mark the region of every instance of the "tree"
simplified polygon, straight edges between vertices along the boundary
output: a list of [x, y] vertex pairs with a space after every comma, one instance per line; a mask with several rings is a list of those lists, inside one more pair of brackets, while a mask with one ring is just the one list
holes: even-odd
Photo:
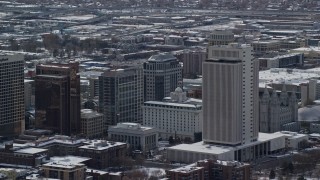
[[269, 179], [275, 179], [276, 175], [274, 170], [272, 168], [271, 172], [270, 170]]
[[136, 165], [138, 165], [142, 166], [145, 160], [145, 159], [142, 154], [141, 155], [137, 155], [135, 159]]
[[59, 50], [58, 49], [54, 49], [52, 55], [54, 56], [52, 57], [57, 57], [59, 54]]
[[184, 139], [184, 143], [188, 143], [186, 144], [191, 143], [192, 143], [192, 139], [189, 137], [185, 137]]
[[297, 180], [305, 180], [304, 176], [302, 175], [300, 175]]
[[168, 140], [170, 145], [173, 145], [174, 143], [174, 141], [173, 136], [170, 136]]
[[58, 35], [54, 34], [46, 34], [42, 36], [43, 40], [43, 44], [45, 48], [49, 50], [56, 49], [60, 49], [62, 44], [62, 41]]
[[10, 42], [10, 46], [12, 51], [18, 51], [20, 48], [20, 46], [16, 40], [17, 39], [12, 38], [8, 41]]
[[293, 173], [294, 167], [292, 162], [289, 162], [288, 166], [287, 167], [290, 173]]

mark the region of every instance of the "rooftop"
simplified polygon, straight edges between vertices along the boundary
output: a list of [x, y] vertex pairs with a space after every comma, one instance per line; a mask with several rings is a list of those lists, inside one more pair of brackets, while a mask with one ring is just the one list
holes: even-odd
[[115, 126], [110, 127], [113, 129], [125, 129], [132, 130], [145, 131], [149, 130], [154, 129], [153, 127], [141, 126], [141, 124], [137, 123], [132, 123], [127, 122], [123, 123], [117, 123], [117, 125]]
[[217, 155], [226, 153], [240, 149], [258, 144], [275, 139], [280, 138], [284, 136], [283, 134], [273, 133], [259, 133], [259, 136], [257, 141], [250, 143], [234, 147], [230, 146], [217, 145], [213, 144], [206, 144], [202, 141], [197, 143], [189, 144], [182, 144], [168, 148], [171, 149], [176, 150], [193, 152], [202, 153], [213, 154]]
[[54, 162], [58, 164], [76, 164], [83, 163], [91, 159], [91, 158], [82, 157], [78, 156], [66, 155], [68, 156], [55, 156], [50, 158], [49, 162]]
[[39, 148], [35, 148], [29, 147], [31, 148], [27, 148], [16, 150], [15, 153], [30, 154], [36, 154], [40, 153], [45, 152], [48, 150], [46, 149]]
[[319, 77], [319, 75], [315, 73], [310, 70], [291, 70], [283, 68], [272, 68], [272, 69], [259, 72], [259, 81], [260, 83], [271, 84], [269, 83], [280, 84], [284, 83], [287, 84], [299, 85], [302, 83], [308, 83], [310, 79]]
[[177, 60], [176, 57], [175, 58], [172, 54], [166, 53], [162, 53], [160, 54], [151, 56], [148, 60], [148, 61], [153, 62], [158, 62], [173, 61], [171, 60], [175, 61]]
[[83, 118], [85, 119], [99, 117], [103, 116], [103, 114], [99, 113], [98, 112], [91, 109], [81, 109], [81, 116], [82, 120]]
[[198, 170], [203, 169], [203, 167], [198, 167], [196, 163], [195, 163], [185, 166], [169, 170], [171, 171], [169, 172], [174, 172], [185, 173], [189, 173], [193, 171], [197, 171]]
[[90, 140], [83, 143], [87, 144], [79, 147], [81, 149], [89, 149], [101, 151], [106, 150], [110, 148], [119, 146], [124, 145], [126, 145], [126, 143], [118, 142], [114, 142], [103, 140]]
[[143, 104], [145, 105], [149, 105], [168, 106], [177, 107], [190, 108], [195, 109], [201, 107], [202, 107], [202, 101], [200, 100], [196, 101], [198, 99], [194, 99], [192, 98], [194, 101], [187, 101], [184, 103], [167, 102], [161, 101], [147, 101]]

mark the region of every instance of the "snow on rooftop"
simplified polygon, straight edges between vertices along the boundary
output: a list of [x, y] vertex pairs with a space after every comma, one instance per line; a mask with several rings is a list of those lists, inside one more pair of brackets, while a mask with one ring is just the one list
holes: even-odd
[[200, 153], [213, 154], [217, 155], [226, 153], [237, 150], [237, 149], [241, 149], [259, 144], [263, 142], [265, 142], [284, 137], [284, 135], [283, 134], [273, 133], [259, 133], [258, 140], [250, 143], [234, 147], [218, 145], [210, 144], [206, 144], [202, 141], [197, 143], [189, 144], [182, 144], [168, 148], [169, 149], [185, 151], [194, 152]]
[[91, 158], [82, 157], [78, 156], [66, 155], [68, 156], [57, 156], [51, 157], [49, 161], [52, 162], [54, 162], [60, 164], [77, 164], [82, 163], [91, 159]]
[[114, 142], [102, 140], [91, 140], [93, 141], [89, 140], [91, 141], [87, 141], [83, 143], [87, 144], [79, 147], [81, 149], [88, 149], [97, 150], [99, 151], [108, 149], [114, 147], [124, 145], [126, 145], [126, 143], [118, 142]]
[[46, 150], [48, 149], [37, 148], [33, 148], [29, 147], [31, 148], [27, 148], [16, 150], [15, 153], [30, 154], [36, 154], [44, 152], [48, 151]]
[[198, 167], [197, 168], [196, 163], [195, 163], [185, 166], [170, 170], [172, 172], [186, 173], [190, 173], [190, 172], [198, 170], [203, 169], [203, 167]]
[[315, 73], [311, 71], [303, 70], [291, 70], [293, 71], [283, 68], [272, 68], [272, 69], [259, 72], [259, 82], [263, 84], [268, 84], [272, 83], [277, 84], [282, 84], [282, 83], [298, 85], [302, 83], [308, 83], [310, 79], [319, 77], [319, 74]]

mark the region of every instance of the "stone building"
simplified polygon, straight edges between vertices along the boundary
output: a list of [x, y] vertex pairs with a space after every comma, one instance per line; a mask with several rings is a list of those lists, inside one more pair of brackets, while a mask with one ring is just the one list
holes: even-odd
[[300, 129], [300, 125], [298, 121], [298, 106], [296, 94], [295, 92], [288, 93], [285, 88], [285, 86], [283, 86], [282, 92], [278, 93], [275, 89], [271, 94], [266, 87], [264, 91], [260, 96], [260, 105], [259, 110], [260, 108], [259, 117], [260, 121], [259, 124], [260, 128], [259, 131], [266, 133], [271, 133], [283, 130], [290, 131], [297, 131]]

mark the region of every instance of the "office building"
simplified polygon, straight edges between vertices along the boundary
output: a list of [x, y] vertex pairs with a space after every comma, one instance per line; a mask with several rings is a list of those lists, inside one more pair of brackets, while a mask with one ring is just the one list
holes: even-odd
[[34, 80], [25, 79], [24, 82], [24, 98], [25, 110], [29, 110], [33, 108], [34, 106]]
[[259, 68], [258, 63], [252, 56], [252, 46], [233, 44], [229, 46], [212, 46], [208, 47], [208, 59], [203, 64], [203, 142], [235, 146], [256, 141], [258, 137], [259, 125], [259, 120], [258, 73]]
[[48, 129], [60, 134], [67, 135], [76, 134], [80, 133], [80, 76], [77, 74], [79, 70], [79, 64], [75, 62], [71, 62], [67, 64], [56, 63], [39, 65], [36, 67], [36, 71], [37, 75], [35, 81], [35, 92], [36, 126], [37, 128]]
[[23, 55], [17, 54], [6, 54], [0, 53], [0, 114], [0, 136], [16, 136], [20, 134], [24, 131], [25, 127], [24, 126], [25, 118], [24, 95], [24, 59]]
[[150, 150], [154, 150], [157, 148], [158, 142], [158, 132], [155, 128], [151, 127], [143, 126], [141, 124], [135, 123], [119, 123], [115, 126], [113, 126], [109, 127], [108, 132], [109, 139], [114, 140], [112, 141], [124, 142], [128, 143], [131, 150], [139, 150], [145, 152], [149, 152]]
[[165, 97], [170, 96], [170, 92], [172, 92], [178, 87], [182, 87], [182, 66], [175, 57], [171, 54], [165, 53], [161, 53], [163, 54], [154, 55], [149, 58], [148, 61], [144, 63], [144, 85], [145, 101], [161, 101]]
[[108, 126], [115, 125], [120, 122], [129, 122], [142, 123], [142, 115], [143, 95], [143, 70], [141, 66], [123, 66], [116, 69], [109, 70], [103, 73], [99, 78], [99, 106], [100, 112], [104, 114], [106, 130]]
[[[203, 65], [203, 141], [192, 144], [182, 144], [167, 148], [167, 157], [169, 161], [184, 162], [188, 163], [203, 159], [215, 159], [231, 161], [252, 161], [281, 151], [287, 148], [287, 144], [288, 134], [278, 133], [258, 133], [259, 127], [259, 101], [258, 78], [258, 61], [254, 60], [252, 56], [252, 46], [232, 44], [228, 46], [214, 46], [208, 47], [208, 58]], [[291, 134], [292, 140], [295, 140], [295, 144], [299, 144], [304, 138], [294, 138], [302, 135], [296, 134]]]
[[202, 75], [202, 63], [205, 61], [207, 54], [205, 50], [206, 49], [195, 49], [193, 50], [186, 50], [184, 51], [179, 55], [178, 56], [179, 61], [183, 63], [183, 77], [186, 78], [195, 78], [199, 75]]
[[102, 136], [105, 130], [104, 127], [104, 119], [103, 114], [102, 114], [90, 109], [82, 109], [81, 112], [81, 134], [88, 138], [98, 138]]
[[175, 91], [171, 93], [169, 97], [164, 98], [164, 101], [146, 101], [143, 106], [143, 125], [149, 126], [157, 128], [159, 132], [159, 137], [163, 139], [167, 139], [171, 136], [174, 138], [179, 138], [183, 140], [187, 138], [194, 140], [195, 138], [195, 134], [202, 132], [202, 122], [203, 118], [202, 113], [202, 101], [197, 99], [189, 98], [186, 97], [186, 92], [183, 92], [181, 88], [177, 87]]

